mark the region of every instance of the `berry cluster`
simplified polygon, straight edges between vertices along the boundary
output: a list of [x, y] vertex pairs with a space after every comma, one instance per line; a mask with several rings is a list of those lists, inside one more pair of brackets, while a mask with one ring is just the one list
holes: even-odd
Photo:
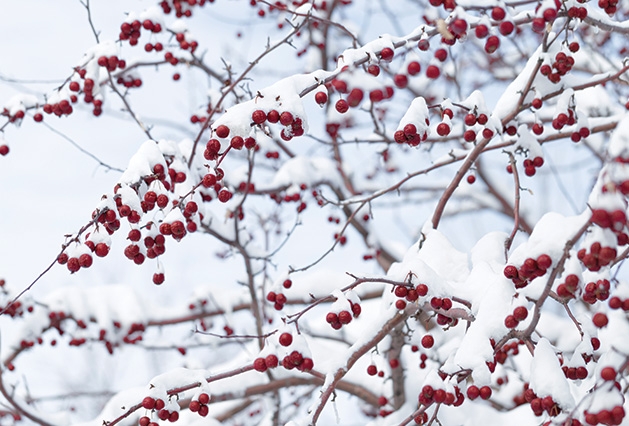
[[556, 292], [559, 297], [564, 298], [574, 298], [579, 284], [579, 279], [577, 275], [573, 274], [568, 274], [565, 278], [564, 282], [558, 285]]
[[191, 40], [187, 39], [186, 35], [187, 34], [179, 32], [181, 33], [176, 33], [175, 38], [178, 43], [179, 43], [179, 47], [183, 50], [188, 50], [192, 53], [194, 53], [198, 47], [198, 42], [195, 40]]
[[[192, 7], [197, 6], [201, 7], [205, 5], [207, 0], [163, 0], [159, 4], [165, 14], [170, 14], [174, 8], [176, 18], [188, 17], [192, 17]], [[211, 3], [214, 0], [210, 0]]]
[[[394, 139], [398, 144], [406, 143], [410, 146], [418, 146], [421, 141], [425, 141], [427, 139], [428, 135], [426, 131], [423, 132], [421, 136], [418, 133], [417, 128], [414, 124], [410, 123], [404, 126], [403, 130], [399, 130], [394, 133]], [[428, 126], [430, 121], [426, 117], [426, 125]]]
[[116, 55], [108, 56], [103, 55], [97, 58], [97, 62], [100, 67], [106, 68], [109, 72], [113, 72], [117, 69], [124, 69], [126, 66], [126, 61], [119, 59]]
[[626, 298], [622, 299], [618, 296], [612, 296], [609, 300], [608, 304], [610, 308], [615, 310], [617, 309], [621, 309], [625, 311], [629, 311], [629, 298]]
[[619, 405], [614, 407], [610, 410], [602, 410], [597, 413], [592, 413], [586, 410], [584, 411], [585, 417], [585, 422], [589, 425], [593, 426], [598, 424], [607, 425], [619, 425], [623, 424], [623, 420], [625, 416], [625, 409]]
[[[176, 422], [179, 418], [179, 412], [176, 410], [170, 410], [165, 408], [166, 405], [163, 399], [156, 399], [152, 397], [146, 396], [142, 401], [142, 407], [147, 410], [151, 410], [157, 413], [159, 420], [165, 421]], [[157, 425], [157, 422], [151, 422], [149, 417], [143, 416], [139, 421], [139, 426], [153, 426], [153, 424]]]
[[513, 265], [507, 265], [504, 269], [504, 274], [506, 278], [511, 279], [517, 289], [523, 288], [527, 286], [529, 282], [535, 278], [545, 275], [548, 269], [552, 264], [552, 259], [547, 254], [542, 254], [537, 259], [527, 258], [520, 267], [519, 269]]
[[463, 403], [465, 398], [464, 396], [458, 387], [454, 387], [455, 393], [445, 391], [444, 389], [435, 389], [429, 385], [424, 385], [418, 397], [419, 403], [425, 406], [428, 406], [434, 403], [449, 405], [457, 407]]
[[[492, 373], [495, 371], [496, 364], [505, 364], [509, 356], [514, 356], [519, 354], [519, 346], [524, 345], [524, 341], [520, 340], [515, 340], [505, 344], [499, 349], [495, 351], [494, 357], [494, 361], [488, 363], [488, 367]], [[492, 348], [496, 349], [495, 348], [495, 341], [493, 339], [490, 341]]]
[[[555, 56], [554, 62], [551, 65], [545, 64], [540, 67], [540, 73], [548, 78], [548, 80], [555, 84], [559, 83], [561, 81], [561, 77], [566, 75], [573, 67], [575, 62], [573, 57], [568, 55], [563, 52], [558, 52]], [[578, 44], [576, 44], [577, 48], [578, 51]]]
[[537, 5], [536, 12], [537, 17], [532, 20], [532, 28], [534, 32], [541, 33], [545, 30], [547, 23], [552, 23], [556, 19], [557, 15], [557, 9], [553, 7], [549, 7], [542, 10], [541, 5]]
[[367, 367], [367, 374], [371, 376], [379, 375], [377, 376], [379, 377], [384, 377], [384, 371], [380, 370], [379, 371], [375, 364], [372, 364]]
[[350, 307], [351, 313], [347, 310], [342, 310], [338, 313], [334, 312], [329, 312], [326, 316], [326, 322], [330, 324], [333, 329], [337, 330], [350, 323], [353, 318], [357, 318], [360, 314], [362, 310], [360, 304], [348, 300]]
[[531, 159], [525, 159], [523, 163], [525, 175], [530, 177], [535, 175], [538, 168], [542, 167], [544, 163], [544, 159], [542, 157], [538, 156]]
[[603, 301], [608, 299], [609, 295], [610, 288], [610, 284], [609, 280], [605, 279], [601, 279], [595, 282], [590, 282], [585, 285], [584, 290], [582, 296], [583, 301], [587, 303], [593, 304], [599, 301]]
[[66, 265], [68, 270], [72, 273], [76, 272], [81, 268], [89, 268], [92, 264], [93, 260], [91, 255], [88, 253], [83, 253], [76, 257], [75, 256], [71, 257], [66, 253], [61, 253], [57, 258], [57, 262], [62, 265]]
[[208, 405], [210, 400], [210, 395], [204, 392], [197, 397], [197, 399], [193, 399], [190, 403], [188, 408], [192, 412], [197, 412], [201, 417], [205, 417], [209, 414], [209, 409]]
[[156, 23], [149, 19], [147, 19], [142, 22], [138, 20], [134, 20], [130, 22], [125, 22], [121, 24], [119, 38], [122, 41], [128, 41], [131, 46], [134, 46], [138, 44], [138, 41], [141, 35], [141, 30], [144, 29], [153, 33], [159, 33], [162, 31], [162, 27], [160, 23]]
[[253, 365], [254, 369], [259, 372], [264, 372], [268, 369], [272, 369], [277, 367], [279, 363], [278, 357], [274, 354], [270, 354], [265, 357], [259, 357], [254, 360]]
[[523, 306], [519, 306], [514, 309], [512, 313], [505, 318], [504, 322], [505, 326], [509, 329], [513, 329], [517, 327], [519, 323], [527, 318], [528, 314], [528, 309]]
[[[629, 236], [624, 231], [627, 224], [627, 219], [625, 211], [620, 209], [617, 209], [610, 211], [604, 209], [596, 208], [592, 210], [591, 222], [604, 229], [610, 229], [615, 233], [618, 245], [625, 245], [629, 243]], [[629, 185], [625, 185], [624, 182], [616, 186], [624, 195], [628, 195], [623, 192], [623, 187], [627, 186], [629, 189]]]
[[[474, 111], [466, 114], [464, 118], [464, 122], [467, 127], [471, 127], [464, 131], [463, 137], [466, 142], [471, 142], [475, 141], [477, 136], [477, 132], [472, 127], [478, 124], [484, 126], [488, 121], [488, 116], [483, 113], [478, 114]], [[493, 136], [493, 131], [485, 127], [482, 132], [483, 137], [490, 138]]]
[[[580, 7], [575, 6], [572, 6], [568, 8], [567, 16], [572, 19], [578, 18], [576, 19], [584, 20], [588, 15], [587, 9], [585, 7], [579, 6]], [[580, 0], [579, 1], [579, 3], [584, 3], [584, 1]]]
[[395, 302], [396, 308], [402, 310], [406, 308], [407, 302], [413, 303], [420, 297], [426, 296], [428, 292], [428, 287], [424, 284], [420, 284], [414, 288], [409, 288], [405, 286], [398, 286], [400, 285], [394, 287], [394, 294], [400, 299]]
[[470, 385], [467, 389], [466, 393], [468, 398], [471, 400], [475, 400], [479, 397], [482, 399], [487, 400], [491, 397], [492, 393], [492, 389], [488, 386], [477, 387], [476, 385]]
[[599, 0], [598, 2], [598, 6], [603, 9], [607, 14], [611, 16], [615, 14], [617, 9], [618, 0]]
[[540, 416], [546, 411], [549, 416], [557, 416], [561, 412], [561, 408], [557, 404], [550, 395], [543, 397], [538, 397], [532, 389], [528, 388], [524, 392], [524, 398], [526, 402], [530, 404], [531, 409], [536, 416]]
[[[266, 296], [267, 301], [274, 303], [274, 307], [277, 311], [282, 310], [287, 300], [286, 296], [282, 292], [269, 291]], [[287, 289], [291, 288], [292, 284], [292, 280], [286, 278], [282, 284], [283, 288]]]
[[562, 366], [562, 370], [567, 378], [571, 380], [583, 380], [587, 378], [589, 374], [587, 368], [583, 366], [575, 367]]
[[601, 242], [593, 242], [590, 247], [589, 252], [584, 248], [580, 249], [577, 253], [578, 258], [589, 271], [598, 271], [603, 267], [608, 265], [617, 257], [617, 251], [615, 247], [602, 246]]
[[282, 367], [288, 370], [296, 369], [300, 371], [305, 372], [312, 370], [314, 367], [313, 359], [309, 357], [305, 357], [299, 352], [295, 350], [285, 356], [282, 360]]

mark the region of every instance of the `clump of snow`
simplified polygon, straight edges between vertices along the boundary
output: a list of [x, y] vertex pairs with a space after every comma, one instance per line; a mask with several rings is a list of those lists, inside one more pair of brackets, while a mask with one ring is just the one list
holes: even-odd
[[311, 186], [323, 182], [328, 182], [335, 186], [342, 186], [342, 179], [338, 171], [335, 163], [331, 159], [323, 157], [315, 157], [295, 156], [285, 162], [275, 174], [269, 185], [272, 188], [304, 184]]
[[556, 403], [564, 410], [569, 410], [574, 407], [575, 402], [570, 390], [570, 387], [562, 370], [554, 349], [546, 338], [541, 338], [537, 343], [534, 352], [534, 357], [531, 364], [530, 388], [541, 398], [547, 396], [551, 396]]

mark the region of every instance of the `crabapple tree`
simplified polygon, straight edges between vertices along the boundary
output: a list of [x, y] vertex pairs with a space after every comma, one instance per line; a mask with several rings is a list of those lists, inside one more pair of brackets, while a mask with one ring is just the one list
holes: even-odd
[[[0, 176], [3, 189], [14, 185], [34, 199], [43, 196], [42, 183], [60, 173], [77, 183], [96, 178], [80, 170], [82, 163], [92, 165], [108, 189], [91, 193], [90, 210], [67, 209], [74, 222], [36, 271], [37, 259], [18, 275], [0, 269], [1, 315], [0, 423], [10, 425], [215, 425], [416, 424], [625, 425], [629, 369], [629, 278], [623, 265], [629, 251], [627, 200], [629, 193], [629, 0], [401, 0], [393, 2], [358, 0], [174, 0], [131, 2], [102, 19], [113, 3], [76, 0], [76, 15], [53, 19], [62, 28], [40, 36], [54, 43], [60, 32], [71, 32], [84, 53], [65, 65], [63, 79], [35, 85], [26, 78], [0, 76], [16, 92], [0, 101]], [[81, 162], [56, 157], [52, 176], [31, 168], [27, 184], [1, 171], [14, 162], [25, 168], [40, 155], [24, 132], [37, 131], [78, 147]], [[9, 219], [24, 233], [62, 218], [42, 203], [36, 220]], [[3, 209], [24, 209], [3, 193]], [[2, 263], [20, 262], [21, 253], [6, 252]], [[72, 188], [57, 188], [56, 199], [72, 196]], [[104, 137], [106, 151], [90, 141]], [[40, 63], [37, 78], [50, 78]]]

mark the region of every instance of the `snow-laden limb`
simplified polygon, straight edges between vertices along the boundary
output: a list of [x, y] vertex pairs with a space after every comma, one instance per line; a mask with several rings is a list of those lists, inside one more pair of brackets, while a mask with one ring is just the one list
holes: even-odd
[[536, 344], [531, 367], [530, 387], [541, 399], [549, 395], [564, 410], [571, 410], [575, 404], [568, 382], [562, 370], [555, 351], [547, 339], [541, 338]]
[[365, 327], [367, 331], [362, 338], [357, 341], [340, 356], [336, 357], [330, 362], [320, 396], [312, 405], [309, 409], [310, 413], [309, 417], [298, 422], [299, 425], [304, 425], [316, 424], [318, 419], [335, 389], [338, 383], [361, 357], [375, 345], [387, 336], [391, 330], [404, 320], [407, 316], [392, 309], [385, 311], [377, 318], [373, 318], [371, 324]]

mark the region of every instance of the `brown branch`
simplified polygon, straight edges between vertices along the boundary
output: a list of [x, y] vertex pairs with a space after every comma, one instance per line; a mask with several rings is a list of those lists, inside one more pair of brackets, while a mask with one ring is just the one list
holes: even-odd
[[312, 415], [312, 425], [316, 424], [318, 419], [322, 412], [327, 402], [345, 375], [362, 356], [369, 350], [377, 344], [388, 335], [395, 327], [406, 319], [409, 315], [398, 312], [384, 324], [380, 330], [368, 341], [355, 349], [355, 350], [348, 358], [344, 366], [338, 369], [334, 374], [332, 380], [322, 391], [319, 403]]
[[[447, 203], [460, 183], [474, 163], [487, 146], [492, 138], [484, 138], [477, 144], [467, 156], [465, 160], [442, 195], [434, 211], [432, 218], [433, 229], [437, 229]], [[501, 121], [503, 127], [519, 114], [523, 107], [524, 100], [531, 88], [534, 80], [542, 64], [542, 60], [540, 58], [535, 65], [524, 87], [521, 92], [517, 103], [513, 110], [505, 117]], [[547, 32], [544, 39], [546, 41]]]
[[571, 239], [566, 242], [562, 256], [559, 260], [549, 276], [544, 289], [542, 293], [535, 303], [533, 316], [530, 323], [526, 329], [515, 333], [514, 335], [524, 340], [529, 339], [531, 335], [534, 331], [541, 317], [541, 309], [546, 300], [549, 296], [555, 279], [562, 273], [566, 261], [570, 256], [570, 250], [588, 229], [591, 224], [592, 223], [588, 220], [577, 232]]
[[[495, 187], [486, 174], [483, 167], [481, 165], [481, 159], [479, 158], [476, 164], [476, 173], [485, 183], [487, 187], [488, 192], [500, 203], [502, 210], [504, 214], [510, 217], [515, 218], [514, 208], [507, 200]], [[532, 227], [524, 217], [519, 217], [520, 222], [520, 226], [524, 232], [530, 235], [532, 231]]]
[[236, 87], [261, 60], [280, 46], [288, 42], [307, 22], [305, 19], [299, 26], [293, 28], [293, 30], [281, 40], [272, 46], [270, 46], [254, 60], [249, 65], [223, 92], [221, 96], [213, 107], [213, 108], [196, 137], [193, 144], [188, 162], [188, 166], [191, 167], [196, 152], [196, 148], [203, 134], [209, 127], [213, 116], [221, 107], [223, 102], [228, 95], [233, 92]]
[[53, 424], [49, 423], [44, 420], [39, 418], [21, 406], [13, 397], [13, 393], [7, 390], [2, 376], [4, 371], [0, 370], [0, 393], [2, 394], [9, 404], [13, 406], [20, 414], [39, 425], [44, 426], [54, 426]]
[[399, 365], [395, 368], [391, 368], [392, 392], [393, 398], [392, 405], [394, 410], [399, 409], [406, 402], [405, 385], [405, 376], [402, 361], [400, 355], [405, 344], [404, 323], [402, 322], [395, 327], [390, 334], [391, 336], [391, 343], [387, 355], [388, 361], [396, 360]]
[[509, 158], [513, 176], [514, 182], [514, 205], [513, 209], [514, 219], [514, 225], [511, 233], [505, 242], [505, 254], [507, 254], [520, 227], [521, 220], [520, 219], [520, 193], [521, 189], [520, 185], [519, 176], [514, 156], [511, 152], [507, 152]]

